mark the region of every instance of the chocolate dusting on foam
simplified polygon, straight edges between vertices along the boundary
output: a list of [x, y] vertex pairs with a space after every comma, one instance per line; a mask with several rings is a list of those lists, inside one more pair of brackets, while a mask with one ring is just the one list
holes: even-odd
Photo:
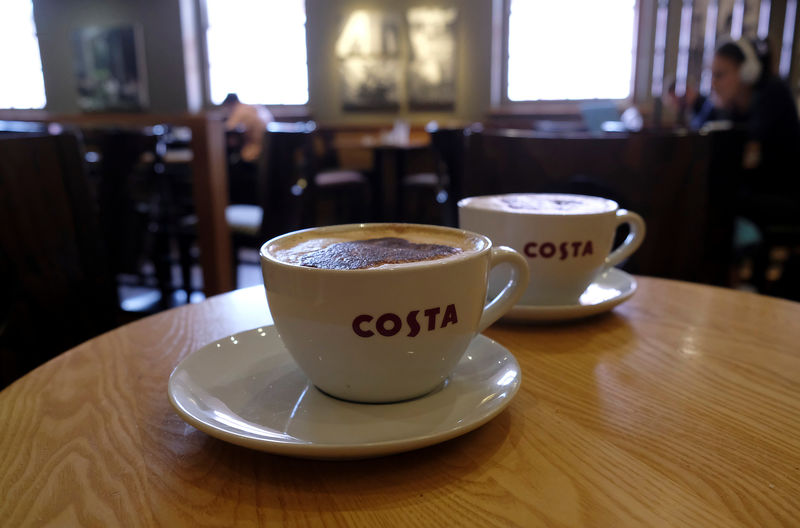
[[315, 268], [345, 270], [350, 270], [370, 268], [386, 264], [396, 264], [437, 259], [460, 253], [462, 249], [438, 244], [417, 244], [401, 238], [391, 237], [369, 239], [336, 243], [303, 256], [300, 260], [301, 265]]

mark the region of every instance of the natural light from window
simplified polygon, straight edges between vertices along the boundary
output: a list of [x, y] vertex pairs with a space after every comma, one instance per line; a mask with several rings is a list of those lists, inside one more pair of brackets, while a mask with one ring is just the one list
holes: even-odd
[[3, 78], [0, 82], [0, 108], [40, 109], [45, 107], [46, 100], [39, 47], [33, 15], [33, 7], [32, 0], [0, 0], [0, 51], [0, 74]]
[[547, 100], [623, 99], [630, 95], [634, 45], [635, 0], [511, 0], [509, 24], [508, 53], [508, 99], [512, 101]]
[[250, 104], [304, 104], [308, 102], [308, 76], [307, 72], [305, 0], [207, 0], [207, 38], [209, 65], [210, 97], [213, 104], [220, 104], [229, 93], [236, 93], [241, 101]]

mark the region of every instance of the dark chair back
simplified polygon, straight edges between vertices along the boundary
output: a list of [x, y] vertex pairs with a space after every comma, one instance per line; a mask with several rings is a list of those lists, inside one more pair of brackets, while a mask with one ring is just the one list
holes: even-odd
[[465, 138], [470, 129], [460, 128], [445, 128], [437, 126], [429, 126], [427, 129], [431, 138], [431, 145], [433, 149], [436, 169], [441, 185], [447, 190], [448, 196], [447, 204], [448, 210], [448, 217], [454, 225], [457, 224], [457, 202], [464, 197], [462, 179], [465, 148]]
[[99, 235], [96, 207], [84, 173], [79, 145], [74, 135], [0, 139], [0, 293], [0, 387], [63, 351], [113, 327], [117, 308], [116, 296]]
[[624, 266], [629, 272], [717, 284], [727, 282], [726, 259], [718, 258], [720, 249], [730, 245], [729, 231], [733, 221], [732, 212], [724, 210], [724, 201], [716, 200], [715, 182], [709, 171], [711, 136], [650, 133], [597, 136], [587, 135], [559, 136], [520, 131], [494, 131], [468, 136], [463, 187], [465, 196], [518, 192], [567, 192], [598, 195], [613, 199], [623, 207], [637, 212], [645, 218], [648, 231], [643, 245]]
[[145, 252], [145, 238], [147, 231], [147, 215], [139, 210], [138, 204], [148, 202], [152, 183], [146, 180], [136, 181], [135, 170], [145, 152], [156, 153], [157, 137], [139, 130], [97, 128], [87, 128], [81, 131], [82, 141], [85, 149], [97, 152], [100, 156], [91, 178], [96, 189], [99, 208], [101, 232], [111, 268], [116, 273], [137, 274], [140, 256]]
[[259, 205], [259, 172], [257, 163], [243, 160], [241, 156], [241, 151], [244, 144], [244, 133], [239, 130], [229, 130], [225, 132], [226, 144], [226, 154], [228, 174], [229, 203]]
[[313, 152], [313, 139], [312, 134], [316, 128], [313, 122], [306, 123], [270, 123], [264, 139], [264, 165], [260, 171], [263, 176], [260, 182], [260, 203], [264, 211], [260, 239], [265, 240], [288, 231], [309, 225], [309, 201], [313, 183], [313, 176], [316, 170]]

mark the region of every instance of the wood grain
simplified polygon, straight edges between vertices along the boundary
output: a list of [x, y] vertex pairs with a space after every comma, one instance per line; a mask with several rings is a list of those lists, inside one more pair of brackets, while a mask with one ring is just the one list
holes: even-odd
[[486, 333], [513, 351], [523, 367], [523, 387], [509, 409], [485, 426], [461, 438], [418, 451], [373, 460], [334, 462], [295, 460], [248, 450], [213, 439], [181, 421], [168, 404], [166, 386], [170, 371], [184, 357], [207, 342], [269, 322], [262, 289], [242, 290], [159, 314], [98, 337], [49, 362], [0, 393], [0, 524], [11, 526], [442, 526], [797, 526], [800, 507], [800, 304], [688, 283], [640, 277], [638, 294], [610, 314], [577, 323], [546, 326], [496, 325]]

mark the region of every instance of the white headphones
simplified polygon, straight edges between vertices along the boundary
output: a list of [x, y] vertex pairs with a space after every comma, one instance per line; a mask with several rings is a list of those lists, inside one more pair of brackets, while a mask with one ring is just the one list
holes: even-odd
[[762, 72], [762, 65], [756, 50], [751, 41], [745, 38], [742, 38], [732, 43], [740, 49], [745, 59], [740, 67], [739, 74], [741, 81], [749, 85], [755, 84], [761, 76]]

